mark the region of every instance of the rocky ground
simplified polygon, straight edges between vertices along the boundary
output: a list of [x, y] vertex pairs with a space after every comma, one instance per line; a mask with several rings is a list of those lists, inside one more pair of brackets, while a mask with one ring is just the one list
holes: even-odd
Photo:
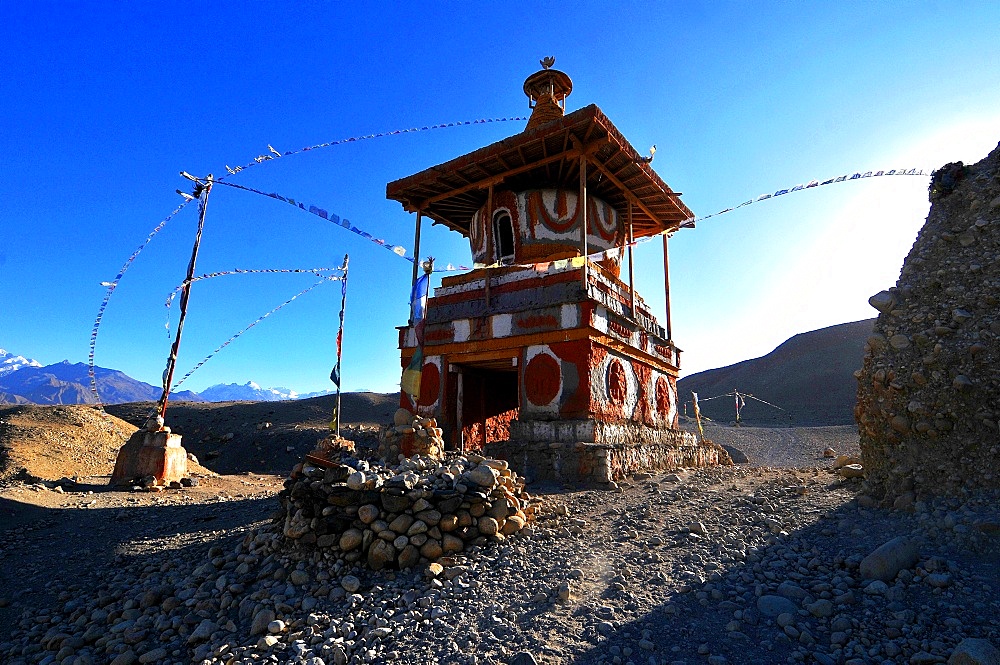
[[[909, 511], [869, 508], [856, 497], [861, 484], [833, 475], [819, 450], [801, 448], [803, 433], [783, 446], [800, 452], [792, 467], [754, 466], [636, 476], [614, 491], [529, 487], [549, 507], [523, 534], [457, 555], [443, 566], [393, 573], [346, 566], [308, 548], [287, 548], [272, 521], [282, 477], [256, 474], [205, 476], [197, 488], [158, 493], [106, 491], [99, 475], [59, 484], [10, 481], [0, 489], [0, 661], [7, 663], [410, 663], [867, 663], [936, 663], [982, 644], [968, 638], [1000, 644], [1000, 497], [985, 494], [915, 503]], [[896, 574], [891, 556], [865, 557], [898, 535], [910, 539], [894, 547], [903, 568]], [[748, 456], [773, 463], [789, 453], [769, 455], [763, 429]], [[819, 438], [841, 452], [851, 452], [850, 436], [835, 443], [828, 432]], [[863, 579], [876, 569], [886, 581]], [[737, 434], [747, 440], [755, 433], [746, 427]]]

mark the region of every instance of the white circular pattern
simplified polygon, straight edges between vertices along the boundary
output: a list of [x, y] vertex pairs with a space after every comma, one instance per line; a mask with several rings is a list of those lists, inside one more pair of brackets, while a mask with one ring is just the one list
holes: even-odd
[[[562, 372], [560, 369], [559, 376], [559, 387], [554, 397], [548, 404], [542, 405], [535, 405], [528, 399], [522, 400], [521, 408], [528, 412], [532, 412], [557, 413], [564, 386]], [[548, 345], [529, 346], [525, 352], [525, 359], [520, 379], [523, 385], [525, 380], [525, 376], [528, 366], [535, 357], [539, 355], [546, 355], [553, 359], [557, 366], [561, 368], [562, 364], [559, 358], [553, 353]], [[526, 391], [526, 387], [522, 385], [522, 390]]]
[[592, 395], [599, 401], [611, 404], [615, 403], [610, 396], [608, 388], [608, 379], [612, 362], [617, 360], [623, 368], [626, 381], [626, 395], [620, 406], [623, 410], [625, 418], [633, 420], [638, 402], [638, 380], [631, 362], [626, 358], [608, 353], [591, 372]]
[[[646, 399], [648, 408], [654, 422], [669, 427], [673, 425], [677, 411], [677, 400], [676, 387], [668, 375], [654, 370], [651, 374], [650, 380], [646, 392]], [[660, 377], [666, 382], [669, 405], [667, 414], [661, 414], [659, 410], [656, 390]]]

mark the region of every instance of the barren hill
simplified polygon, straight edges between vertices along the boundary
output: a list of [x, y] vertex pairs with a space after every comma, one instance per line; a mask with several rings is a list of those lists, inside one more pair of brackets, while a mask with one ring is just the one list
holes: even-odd
[[[677, 384], [681, 402], [690, 400], [690, 392], [697, 392], [702, 399], [737, 391], [750, 394], [780, 407], [784, 412], [748, 399], [741, 416], [744, 422], [765, 425], [848, 425], [854, 423], [853, 410], [856, 400], [857, 382], [852, 373], [861, 367], [865, 341], [872, 331], [874, 318], [833, 326], [793, 336], [767, 355], [725, 367], [701, 372], [681, 379]], [[702, 413], [714, 420], [728, 423], [734, 419], [733, 399], [724, 398], [700, 403]]]
[[[284, 474], [329, 431], [336, 395], [328, 395], [306, 399], [276, 402], [175, 402], [168, 406], [166, 423], [173, 431], [182, 435], [184, 447], [207, 466], [220, 473], [254, 472]], [[381, 425], [391, 423], [393, 415], [399, 404], [399, 394], [361, 393], [343, 393], [342, 398], [342, 433], [355, 440], [373, 439]], [[143, 424], [153, 409], [152, 401], [106, 406], [108, 412], [138, 427]]]

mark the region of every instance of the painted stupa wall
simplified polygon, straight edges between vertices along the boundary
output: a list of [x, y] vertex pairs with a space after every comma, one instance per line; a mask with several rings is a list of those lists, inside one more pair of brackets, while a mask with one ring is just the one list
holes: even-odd
[[[487, 256], [486, 232], [492, 232], [492, 221], [497, 212], [505, 211], [510, 215], [513, 226], [515, 263], [530, 263], [578, 256], [581, 242], [581, 209], [578, 192], [553, 189], [532, 189], [519, 192], [500, 190], [494, 191], [493, 210], [488, 212], [485, 205], [474, 215], [470, 227], [470, 244], [474, 262], [482, 264], [496, 263], [496, 247], [493, 256]], [[614, 207], [596, 197], [588, 195], [588, 245], [591, 252], [598, 252], [622, 245], [625, 238], [625, 225]]]
[[[660, 431], [677, 426], [676, 385], [678, 354], [640, 298], [636, 298], [635, 318], [629, 317], [630, 295], [621, 281], [591, 266], [585, 289], [580, 269], [499, 268], [491, 270], [491, 308], [484, 305], [485, 270], [446, 278], [428, 304], [421, 391], [415, 406], [402, 394], [403, 406], [437, 419], [452, 447], [463, 439], [467, 448], [515, 437], [519, 440], [567, 440], [604, 443], [659, 439]], [[407, 365], [417, 341], [411, 328], [400, 328], [401, 363]], [[462, 417], [458, 417], [458, 374], [463, 371]], [[475, 367], [488, 359], [489, 368]]]

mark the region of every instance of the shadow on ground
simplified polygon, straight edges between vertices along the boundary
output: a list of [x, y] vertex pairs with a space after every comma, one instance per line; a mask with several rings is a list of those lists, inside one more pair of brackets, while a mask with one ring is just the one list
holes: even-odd
[[[66, 493], [67, 502], [75, 507], [47, 508], [30, 505], [4, 497], [0, 499], [0, 527], [4, 565], [0, 567], [0, 595], [8, 604], [0, 609], [0, 641], [7, 639], [24, 609], [52, 608], [68, 593], [73, 597], [91, 592], [105, 582], [122, 566], [162, 557], [162, 549], [169, 548], [173, 557], [179, 560], [214, 544], [221, 544], [228, 549], [250, 529], [262, 523], [279, 506], [273, 495], [261, 498], [215, 501], [203, 503], [95, 508], [78, 508], [94, 495]], [[94, 486], [94, 491], [108, 492], [107, 486]], [[127, 502], [129, 493], [121, 493]]]
[[[858, 563], [878, 545], [894, 537], [914, 533], [914, 516], [903, 512], [859, 508], [852, 500], [812, 525], [779, 538], [743, 563], [716, 569], [704, 583], [695, 583], [689, 592], [655, 578], [634, 577], [624, 592], [607, 585], [594, 600], [574, 609], [574, 614], [606, 621], [603, 632], [592, 626], [584, 636], [594, 646], [574, 654], [569, 663], [705, 663], [708, 656], [724, 657], [713, 662], [757, 664], [806, 662], [841, 662], [857, 657], [862, 662], [909, 662], [914, 653], [932, 651], [936, 640], [946, 645], [947, 654], [957, 645], [955, 621], [960, 621], [960, 636], [997, 638], [1000, 615], [1000, 536], [986, 536], [973, 550], [952, 547], [948, 536], [921, 541], [921, 565], [934, 558], [961, 578], [962, 587], [935, 588], [923, 583], [889, 586], [888, 594], [870, 595], [849, 580], [859, 579]], [[778, 596], [795, 604], [795, 630], [787, 631], [757, 607], [761, 595]], [[636, 618], [624, 621], [613, 612], [614, 604], [636, 610], [649, 601], [631, 602], [628, 589], [651, 589], [655, 608]], [[833, 602], [830, 616], [815, 616], [804, 608], [822, 598]], [[679, 565], [698, 571], [698, 564], [689, 557]], [[844, 651], [842, 643], [860, 640], [851, 654]], [[918, 617], [903, 635], [899, 626]], [[884, 647], [892, 635], [900, 648]]]

